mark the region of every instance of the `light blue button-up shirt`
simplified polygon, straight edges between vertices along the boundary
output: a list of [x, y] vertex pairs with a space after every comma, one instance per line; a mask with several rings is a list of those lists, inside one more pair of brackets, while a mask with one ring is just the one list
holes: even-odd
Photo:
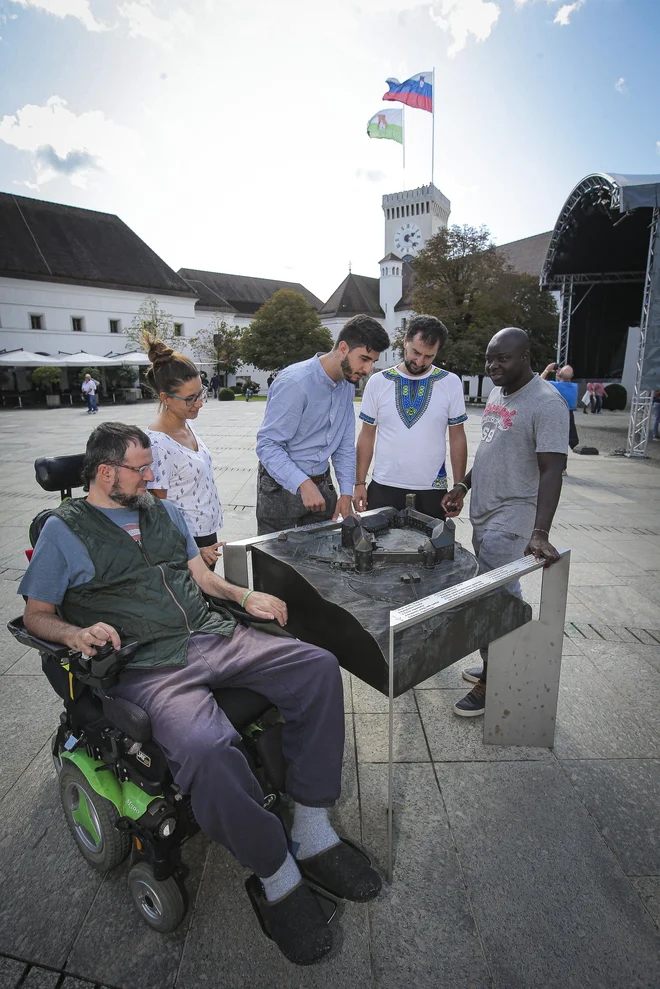
[[257, 437], [256, 453], [268, 473], [280, 484], [292, 493], [296, 493], [301, 484], [310, 477], [325, 473], [331, 457], [342, 495], [352, 495], [355, 478], [355, 425], [354, 408], [355, 388], [348, 380], [335, 382], [328, 376], [317, 355], [310, 359], [290, 366], [279, 373], [269, 390], [264, 419]]

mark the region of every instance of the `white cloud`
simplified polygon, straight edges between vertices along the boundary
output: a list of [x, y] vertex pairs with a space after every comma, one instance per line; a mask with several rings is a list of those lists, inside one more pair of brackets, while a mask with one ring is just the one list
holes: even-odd
[[656, 150], [659, 155], [660, 155], [660, 141], [657, 141], [656, 144]]
[[15, 115], [5, 115], [0, 122], [0, 141], [32, 155], [37, 185], [42, 185], [59, 176], [67, 176], [74, 185], [85, 187], [91, 173], [99, 169], [112, 174], [126, 173], [132, 170], [134, 162], [143, 156], [138, 136], [133, 131], [106, 118], [102, 111], [89, 111], [77, 115], [67, 108], [66, 101], [54, 95], [42, 106], [28, 104], [16, 111]]
[[59, 18], [64, 18], [70, 16], [77, 19], [90, 31], [102, 31], [110, 29], [107, 24], [97, 21], [90, 10], [89, 0], [10, 0], [10, 2], [15, 3], [25, 8], [30, 8], [43, 11]]
[[193, 33], [194, 21], [192, 17], [179, 8], [171, 12], [166, 19], [160, 18], [154, 13], [153, 4], [148, 0], [130, 0], [119, 7], [119, 14], [128, 21], [129, 36], [133, 38], [145, 38], [159, 44], [165, 48], [172, 48], [177, 38], [183, 35], [188, 36]]
[[499, 17], [500, 9], [498, 5], [488, 0], [438, 0], [430, 7], [430, 15], [435, 24], [450, 34], [451, 42], [447, 52], [450, 57], [465, 48], [470, 34], [478, 41], [484, 41], [490, 34]]
[[554, 23], [563, 26], [569, 25], [571, 16], [585, 4], [586, 0], [575, 0], [575, 2], [568, 4], [564, 4], [558, 11], [554, 19]]
[[622, 94], [626, 94], [628, 91], [624, 77], [620, 77], [615, 84], [615, 90]]

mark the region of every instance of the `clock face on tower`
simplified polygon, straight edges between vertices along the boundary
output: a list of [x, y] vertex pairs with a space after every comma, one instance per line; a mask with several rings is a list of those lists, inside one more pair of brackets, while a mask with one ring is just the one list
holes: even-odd
[[395, 233], [394, 242], [395, 251], [405, 260], [409, 259], [416, 256], [423, 246], [423, 238], [419, 227], [414, 223], [409, 222], [401, 226]]

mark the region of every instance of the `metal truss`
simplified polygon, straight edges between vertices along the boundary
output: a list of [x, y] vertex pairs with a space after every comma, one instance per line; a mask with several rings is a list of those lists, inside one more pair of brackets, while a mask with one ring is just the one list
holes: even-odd
[[561, 295], [561, 304], [559, 328], [557, 344], [557, 363], [562, 367], [567, 363], [568, 357], [568, 348], [570, 336], [570, 326], [572, 311], [573, 287], [572, 279], [570, 277], [562, 284]]
[[549, 289], [561, 288], [569, 281], [575, 285], [579, 284], [584, 285], [631, 283], [639, 283], [645, 281], [645, 271], [634, 271], [632, 272], [575, 273], [573, 274], [555, 275], [543, 286]]
[[578, 225], [573, 213], [583, 199], [589, 199], [595, 204], [608, 210], [619, 206], [619, 188], [610, 177], [604, 174], [593, 174], [582, 180], [575, 188], [567, 200], [559, 216], [553, 231], [541, 275], [540, 283], [542, 288], [551, 288], [555, 280], [550, 274], [561, 239], [570, 228]]
[[660, 215], [660, 207], [656, 206], [653, 210], [650, 228], [649, 245], [640, 328], [640, 336], [634, 390], [632, 398], [626, 457], [645, 458], [650, 426], [652, 403], [652, 392], [641, 388], [649, 315], [652, 299], [652, 280], [656, 240]]

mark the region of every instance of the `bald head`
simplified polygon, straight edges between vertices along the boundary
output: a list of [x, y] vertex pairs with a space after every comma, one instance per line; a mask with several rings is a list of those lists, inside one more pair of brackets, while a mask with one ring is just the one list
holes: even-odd
[[515, 327], [508, 327], [501, 330], [493, 336], [488, 346], [489, 351], [493, 346], [495, 350], [505, 347], [509, 351], [513, 351], [517, 353], [522, 353], [530, 350], [530, 340], [527, 332], [522, 329]]
[[556, 376], [558, 380], [570, 382], [573, 378], [574, 374], [573, 367], [566, 365], [557, 372]]
[[507, 327], [495, 334], [489, 342], [486, 353], [486, 373], [491, 379], [495, 385], [502, 387], [504, 393], [509, 393], [523, 387], [533, 376], [530, 360], [530, 341], [527, 332], [517, 327]]

